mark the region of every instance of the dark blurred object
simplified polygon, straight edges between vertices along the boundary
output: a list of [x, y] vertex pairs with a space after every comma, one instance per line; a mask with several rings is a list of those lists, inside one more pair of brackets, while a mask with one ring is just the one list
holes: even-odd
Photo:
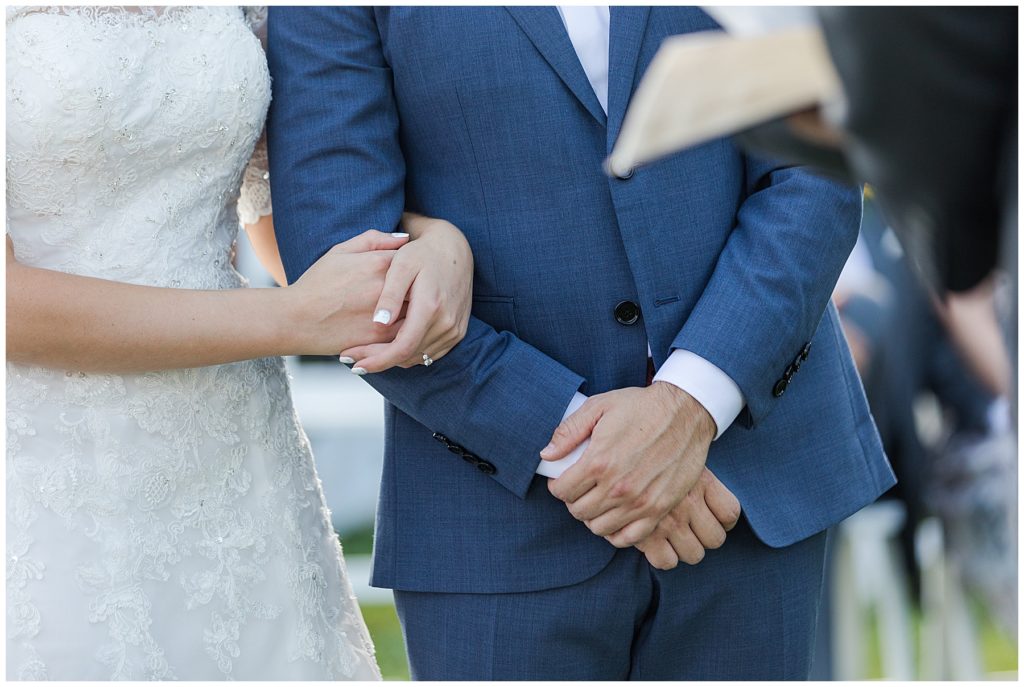
[[1016, 161], [1017, 93], [1017, 8], [1013, 7], [823, 7], [818, 10], [830, 52], [848, 101], [841, 126], [846, 138], [844, 152], [856, 174], [876, 187], [881, 206], [893, 224], [916, 241], [930, 237], [937, 281], [953, 291], [971, 288], [996, 266], [1003, 209], [1016, 189], [1009, 186]]
[[844, 152], [832, 142], [817, 140], [805, 136], [801, 130], [793, 125], [792, 114], [785, 117], [772, 120], [737, 133], [734, 137], [740, 146], [748, 150], [755, 151], [765, 156], [794, 161], [807, 166], [819, 173], [845, 183], [856, 184], [858, 180], [849, 166]]
[[839, 127], [841, 159], [828, 154], [829, 142], [811, 134], [791, 116], [741, 134], [740, 140], [774, 156], [814, 166], [825, 173], [871, 183], [886, 214], [925, 280], [939, 291], [970, 289], [997, 267], [1001, 242], [1012, 242], [1016, 229], [1017, 91], [1017, 7], [834, 7], [817, 8], [828, 47], [846, 96], [845, 109], [830, 120]]
[[911, 269], [900, 242], [879, 211], [870, 190], [865, 200], [860, 240], [880, 284], [858, 288], [847, 294], [837, 293], [841, 321], [849, 338], [861, 342], [863, 363], [858, 365], [870, 406], [884, 446], [899, 481], [886, 497], [900, 499], [907, 508], [906, 527], [901, 537], [907, 568], [910, 572], [913, 596], [917, 597], [917, 574], [914, 556], [914, 529], [927, 513], [926, 496], [934, 459], [921, 437], [914, 411], [917, 398], [923, 393], [932, 393], [943, 409], [946, 430], [956, 433], [982, 434], [988, 430], [987, 412], [996, 397], [979, 384], [963, 361], [933, 307], [932, 300]]

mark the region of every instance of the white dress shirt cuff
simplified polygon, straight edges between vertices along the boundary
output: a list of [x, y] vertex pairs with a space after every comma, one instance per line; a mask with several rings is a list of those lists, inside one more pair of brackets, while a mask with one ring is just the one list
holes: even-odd
[[731, 425], [746, 404], [741, 390], [733, 380], [718, 367], [695, 353], [676, 348], [654, 376], [654, 381], [668, 382], [684, 390], [698, 401], [708, 412], [716, 423], [717, 430], [716, 439]]
[[[590, 442], [589, 438], [583, 442], [567, 456], [556, 461], [548, 461], [542, 460], [536, 470], [536, 474], [552, 478], [556, 478], [562, 475], [566, 470], [580, 459]], [[576, 392], [563, 416], [563, 421], [575, 412], [584, 404], [588, 397], [580, 393]]]

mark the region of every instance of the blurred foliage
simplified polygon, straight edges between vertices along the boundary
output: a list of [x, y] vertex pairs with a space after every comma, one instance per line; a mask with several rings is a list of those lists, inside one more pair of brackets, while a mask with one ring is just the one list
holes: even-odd
[[370, 555], [372, 551], [374, 533], [372, 524], [356, 530], [345, 532], [339, 535], [345, 555], [349, 556], [358, 555]]

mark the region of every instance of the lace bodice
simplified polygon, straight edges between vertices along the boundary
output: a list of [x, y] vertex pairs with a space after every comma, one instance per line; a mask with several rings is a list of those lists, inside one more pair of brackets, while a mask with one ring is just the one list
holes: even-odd
[[[11, 679], [379, 679], [371, 644], [348, 581], [307, 441], [293, 409], [283, 360], [272, 358], [218, 366], [130, 375], [91, 374], [7, 363], [7, 676]], [[261, 15], [231, 7], [187, 7], [133, 10], [80, 7], [9, 9], [7, 19], [7, 228], [19, 259], [30, 265], [127, 282], [172, 287], [223, 288], [243, 285], [228, 259], [239, 226], [235, 206], [243, 176], [249, 180], [239, 214], [249, 217], [269, 209], [264, 156], [254, 153], [270, 98], [270, 81], [260, 40], [253, 34]]]
[[[203, 288], [238, 286], [239, 279], [230, 266], [231, 247], [237, 232], [235, 208], [243, 173], [260, 136], [270, 97], [270, 81], [261, 44], [253, 29], [262, 15], [235, 7], [177, 7], [131, 10], [98, 7], [9, 9], [7, 19], [7, 176], [8, 226], [19, 260], [35, 266], [141, 284]], [[255, 169], [245, 176], [255, 182], [263, 181], [263, 173]], [[262, 189], [252, 189], [247, 196], [263, 198]], [[68, 59], [68, 46], [74, 46], [74, 59]]]

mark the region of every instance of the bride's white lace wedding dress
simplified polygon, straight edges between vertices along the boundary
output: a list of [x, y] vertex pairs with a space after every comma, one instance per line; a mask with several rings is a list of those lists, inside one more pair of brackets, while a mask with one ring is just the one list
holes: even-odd
[[[133, 375], [92, 374], [7, 364], [7, 677], [14, 679], [310, 679], [379, 677], [369, 637], [350, 588], [305, 436], [295, 418], [282, 360], [265, 359], [228, 365]], [[199, 289], [236, 288], [244, 283], [231, 264], [239, 187], [262, 128], [271, 86], [261, 45], [253, 31], [254, 13], [231, 7], [183, 7], [160, 10], [78, 7], [7, 10], [7, 226], [19, 260], [29, 265], [138, 284]]]

